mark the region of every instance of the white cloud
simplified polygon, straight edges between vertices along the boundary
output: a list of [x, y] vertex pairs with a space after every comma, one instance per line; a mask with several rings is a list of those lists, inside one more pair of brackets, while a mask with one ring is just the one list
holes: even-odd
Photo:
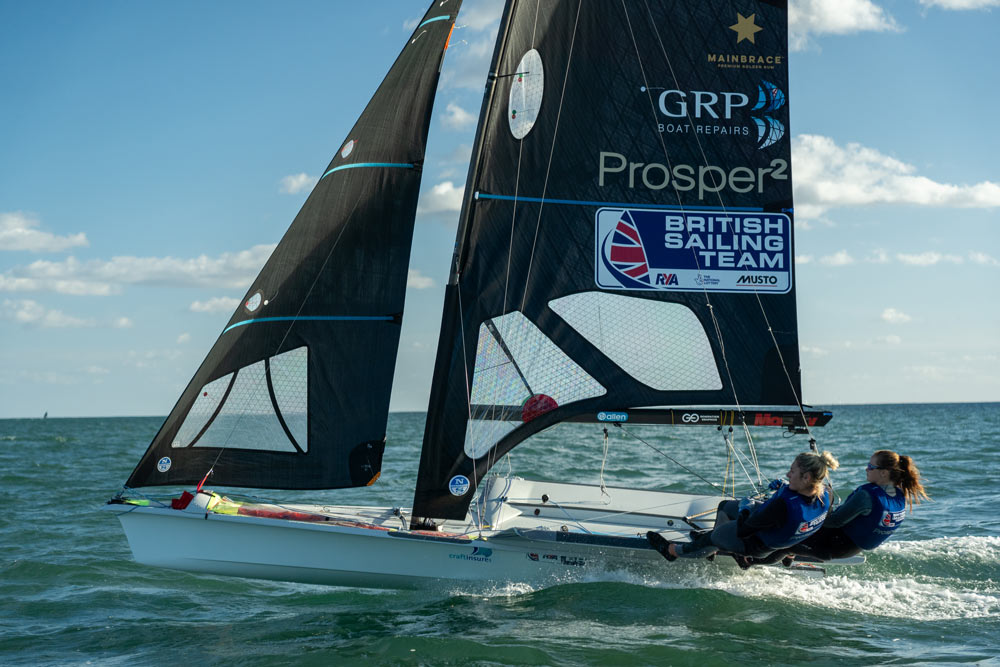
[[957, 264], [961, 264], [964, 259], [960, 256], [949, 254], [944, 254], [933, 251], [929, 251], [918, 254], [914, 254], [896, 253], [897, 260], [905, 264], [916, 266], [931, 266], [943, 262], [947, 262]]
[[8, 300], [4, 299], [0, 315], [21, 324], [46, 328], [89, 327], [96, 325], [93, 320], [83, 319], [68, 315], [58, 310], [45, 308], [40, 304], [32, 300]]
[[460, 144], [443, 160], [446, 162], [461, 164], [466, 165], [471, 161], [472, 146], [468, 144]]
[[988, 354], [979, 356], [975, 355], [964, 355], [961, 357], [962, 361], [969, 362], [997, 362], [1000, 358], [996, 355]]
[[878, 264], [884, 264], [889, 263], [890, 259], [888, 253], [882, 249], [875, 249], [870, 256], [865, 259], [866, 262]]
[[430, 191], [420, 197], [417, 214], [426, 214], [448, 212], [460, 210], [465, 186], [456, 187], [451, 181], [445, 181], [432, 187]]
[[489, 0], [471, 0], [464, 3], [460, 16], [460, 28], [467, 28], [477, 32], [490, 28], [497, 29], [502, 14], [503, 4]]
[[20, 212], [0, 213], [0, 250], [44, 252], [60, 252], [72, 247], [90, 245], [84, 232], [68, 236], [59, 236], [39, 230], [39, 221], [30, 215]]
[[855, 261], [846, 250], [841, 250], [831, 255], [823, 257], [819, 260], [822, 264], [830, 266], [845, 266], [851, 264]]
[[476, 121], [476, 117], [459, 106], [458, 104], [452, 102], [447, 104], [445, 114], [442, 118], [442, 122], [447, 126], [454, 129], [462, 129], [473, 126]]
[[130, 318], [126, 317], [120, 317], [115, 319], [112, 324], [116, 328], [130, 328], [134, 326], [133, 322]]
[[403, 22], [403, 30], [408, 33], [412, 33], [419, 24], [420, 22], [420, 17], [417, 17]]
[[1000, 0], [919, 0], [921, 5], [949, 10], [976, 10], [987, 9], [993, 7], [1000, 7]]
[[946, 367], [930, 365], [915, 365], [913, 366], [905, 366], [903, 370], [905, 373], [918, 376], [923, 379], [927, 379], [940, 381], [952, 379], [956, 370], [952, 367]]
[[970, 261], [976, 264], [995, 266], [999, 264], [998, 260], [989, 255], [988, 254], [976, 251], [971, 251], [969, 254]]
[[470, 42], [465, 40], [465, 33], [456, 31], [453, 35], [449, 50], [448, 63], [441, 76], [441, 86], [446, 89], [462, 88], [476, 91], [481, 93], [488, 73], [495, 42], [497, 24], [491, 34]]
[[881, 315], [881, 319], [892, 324], [903, 324], [911, 321], [912, 317], [901, 311], [891, 307], [884, 310]]
[[795, 258], [795, 263], [800, 266], [811, 263], [814, 259], [812, 255], [797, 255]]
[[164, 350], [160, 349], [142, 351], [130, 350], [127, 354], [124, 360], [126, 364], [140, 369], [149, 368], [157, 368], [174, 362], [181, 357], [181, 351], [174, 349]]
[[897, 335], [886, 335], [884, 336], [880, 336], [876, 338], [876, 342], [881, 343], [892, 345], [899, 345], [902, 341], [901, 337]]
[[435, 284], [433, 279], [420, 273], [420, 271], [413, 269], [408, 270], [406, 287], [416, 289], [425, 289], [433, 287]]
[[96, 365], [92, 365], [85, 368], [83, 371], [91, 375], [97, 376], [101, 376], [110, 374], [110, 371], [107, 369]]
[[176, 341], [177, 344], [185, 344], [191, 340], [191, 335], [186, 332], [179, 335]]
[[79, 384], [81, 380], [78, 374], [70, 374], [52, 371], [32, 371], [22, 370], [10, 372], [5, 369], [0, 369], [0, 384], [14, 384], [18, 385], [33, 384], [72, 385]]
[[1000, 183], [986, 181], [973, 185], [957, 185], [937, 182], [916, 174], [916, 167], [856, 143], [839, 146], [831, 138], [817, 135], [799, 135], [792, 140], [792, 148], [797, 180], [795, 191], [797, 215], [808, 219], [821, 217], [827, 210], [840, 206], [855, 206], [877, 204], [900, 204], [963, 208], [987, 208], [1000, 207]]
[[190, 306], [190, 310], [194, 312], [211, 313], [232, 313], [240, 303], [240, 299], [229, 297], [214, 297], [204, 301], [194, 301]]
[[91, 260], [82, 262], [73, 257], [57, 262], [39, 260], [26, 266], [15, 267], [0, 275], [0, 292], [52, 291], [63, 294], [103, 296], [120, 293], [124, 285], [145, 285], [179, 287], [201, 287], [245, 289], [260, 270], [276, 245], [256, 245], [248, 250], [223, 253], [216, 257], [200, 256], [193, 258], [119, 256], [108, 260]]
[[834, 2], [827, 0], [792, 0], [788, 6], [790, 47], [793, 51], [802, 50], [810, 45], [811, 37], [830, 34], [843, 35], [866, 31], [896, 31], [900, 29], [893, 18], [880, 7], [869, 0], [838, 0]]
[[295, 194], [312, 189], [318, 181], [318, 179], [303, 172], [297, 174], [286, 176], [281, 180], [280, 187], [280, 191], [285, 194]]
[[828, 350], [818, 347], [805, 345], [801, 345], [800, 348], [801, 353], [809, 355], [813, 357], [823, 357], [829, 354]]

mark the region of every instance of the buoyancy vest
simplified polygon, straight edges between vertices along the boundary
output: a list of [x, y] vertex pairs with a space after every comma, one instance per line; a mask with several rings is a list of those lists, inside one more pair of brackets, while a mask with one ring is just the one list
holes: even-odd
[[873, 483], [868, 483], [859, 487], [858, 491], [865, 490], [872, 498], [872, 510], [866, 515], [857, 517], [841, 528], [859, 548], [866, 550], [874, 549], [890, 537], [905, 519], [906, 498], [902, 489], [896, 488], [896, 496], [889, 496], [881, 486]]
[[815, 533], [820, 528], [828, 513], [831, 498], [829, 489], [824, 487], [822, 496], [812, 500], [792, 490], [786, 485], [769, 499], [760, 509], [771, 503], [780, 502], [786, 505], [786, 521], [780, 526], [757, 532], [756, 536], [769, 548], [774, 549], [786, 548], [802, 541]]

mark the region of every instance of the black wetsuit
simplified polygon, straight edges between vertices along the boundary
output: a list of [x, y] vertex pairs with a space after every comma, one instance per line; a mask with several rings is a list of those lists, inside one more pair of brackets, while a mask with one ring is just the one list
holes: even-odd
[[719, 506], [719, 517], [716, 524], [717, 528], [729, 522], [721, 521], [722, 516], [736, 521], [735, 539], [720, 539], [720, 534], [715, 531], [706, 533], [694, 539], [691, 543], [682, 545], [680, 550], [682, 556], [702, 557], [720, 549], [732, 553], [762, 558], [774, 550], [757, 537], [757, 533], [782, 526], [787, 518], [787, 506], [783, 503], [769, 503], [753, 512], [746, 511], [738, 513], [738, 501], [723, 501]]

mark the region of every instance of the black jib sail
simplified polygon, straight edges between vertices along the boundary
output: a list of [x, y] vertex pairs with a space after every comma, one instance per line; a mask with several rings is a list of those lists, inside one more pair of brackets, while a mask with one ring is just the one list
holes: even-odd
[[161, 428], [126, 484], [131, 487], [197, 483], [212, 469], [212, 484], [280, 489], [342, 488], [370, 484], [380, 473], [391, 385], [400, 331], [409, 256], [428, 127], [442, 60], [461, 1], [433, 2], [385, 78]]
[[646, 406], [797, 406], [800, 387], [793, 258], [792, 188], [788, 126], [787, 3], [761, 1], [557, 2], [509, 0], [503, 17], [465, 195], [452, 274], [449, 282], [413, 511], [417, 517], [454, 518], [464, 516], [478, 481], [497, 459], [531, 434], [565, 420], [625, 421], [630, 409]]

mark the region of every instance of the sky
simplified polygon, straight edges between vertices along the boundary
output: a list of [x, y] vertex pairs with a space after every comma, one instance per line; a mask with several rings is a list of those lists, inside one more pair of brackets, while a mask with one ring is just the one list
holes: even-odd
[[[333, 1], [95, 2], [0, 0], [0, 417], [164, 415], [169, 411], [426, 9], [426, 0]], [[790, 109], [796, 218], [796, 268], [804, 399], [811, 404], [1000, 401], [1000, 132], [997, 127], [1000, 0], [793, 0], [790, 4]], [[429, 137], [391, 410], [426, 410], [447, 270], [473, 137], [502, 3], [498, 0], [466, 0], [446, 58]]]

